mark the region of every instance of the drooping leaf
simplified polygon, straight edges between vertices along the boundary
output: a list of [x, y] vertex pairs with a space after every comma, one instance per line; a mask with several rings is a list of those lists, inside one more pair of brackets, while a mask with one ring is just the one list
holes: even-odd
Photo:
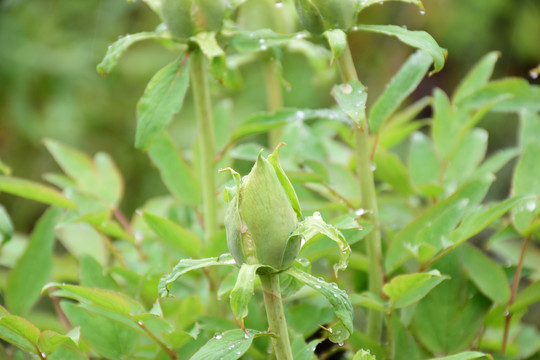
[[365, 122], [365, 109], [367, 97], [367, 91], [364, 85], [360, 83], [357, 79], [353, 79], [344, 84], [334, 86], [332, 93], [343, 112], [347, 114], [354, 122], [360, 126], [364, 126]]
[[201, 248], [202, 244], [202, 241], [196, 234], [169, 220], [146, 212], [144, 212], [142, 217], [148, 226], [165, 242], [192, 256], [196, 256]]
[[434, 69], [430, 74], [430, 75], [441, 70], [444, 65], [446, 59], [447, 53], [446, 49], [441, 48], [431, 36], [427, 32], [421, 31], [411, 31], [395, 25], [358, 25], [356, 30], [372, 32], [398, 37], [397, 38], [401, 41], [411, 46], [426, 51], [433, 59], [434, 65]]
[[353, 317], [353, 310], [351, 302], [345, 291], [338, 288], [335, 284], [331, 284], [326, 282], [300, 270], [295, 267], [291, 267], [286, 272], [321, 294], [328, 300], [334, 309], [336, 315], [340, 320], [348, 334], [334, 334], [345, 340], [353, 331], [353, 325], [352, 321]]
[[66, 343], [74, 346], [78, 346], [78, 341], [80, 334], [80, 328], [77, 327], [71, 332], [66, 335], [62, 335], [54, 331], [46, 330], [40, 333], [39, 338], [37, 344], [39, 349], [44, 353], [48, 355], [52, 353], [62, 345]]
[[248, 305], [253, 295], [255, 278], [257, 269], [263, 265], [257, 264], [252, 265], [248, 264], [242, 264], [235, 285], [230, 294], [230, 304], [234, 315], [237, 320], [243, 323], [243, 319], [248, 315]]
[[347, 47], [347, 38], [346, 33], [339, 29], [334, 29], [330, 30], [324, 31], [324, 35], [327, 39], [332, 53], [332, 58], [331, 63], [335, 62], [335, 59], [339, 57]]
[[357, 2], [357, 6], [358, 10], [356, 11], [360, 11], [365, 8], [375, 4], [382, 4], [383, 2], [396, 1], [407, 3], [410, 3], [416, 5], [420, 8], [420, 13], [424, 15], [424, 7], [421, 1], [419, 0], [381, 0], [360, 0]]
[[487, 54], [478, 62], [474, 66], [461, 81], [455, 90], [452, 99], [454, 103], [459, 103], [464, 98], [472, 94], [486, 84], [489, 80], [492, 74], [496, 62], [500, 56], [500, 52], [495, 51]]
[[190, 358], [190, 360], [235, 360], [240, 358], [250, 347], [254, 338], [267, 335], [266, 333], [246, 328], [247, 334], [241, 329], [235, 329], [233, 330], [229, 330], [222, 333], [216, 333], [214, 337], [211, 339]]
[[158, 292], [160, 296], [167, 296], [169, 292], [169, 285], [172, 283], [182, 275], [187, 272], [197, 269], [210, 266], [226, 265], [231, 266], [235, 265], [235, 262], [231, 254], [224, 254], [218, 257], [202, 259], [181, 259], [177, 265], [175, 266], [170, 274], [167, 274], [162, 277], [159, 282]]
[[433, 358], [430, 360], [471, 360], [486, 357], [492, 358], [491, 357], [484, 353], [476, 351], [466, 351], [457, 354], [441, 357]]
[[53, 249], [55, 237], [54, 229], [61, 214], [61, 210], [57, 208], [50, 208], [39, 220], [29, 240], [29, 244], [24, 253], [15, 266], [9, 274], [7, 284], [7, 290], [5, 294], [6, 299], [6, 303], [11, 312], [16, 314], [25, 315], [32, 307], [39, 297], [41, 289], [48, 279], [52, 268]]
[[268, 29], [261, 29], [253, 31], [246, 31], [240, 32], [234, 35], [231, 40], [231, 45], [240, 52], [251, 52], [264, 51], [271, 47], [276, 46], [285, 45], [288, 41], [297, 37], [302, 38], [306, 33], [290, 34], [280, 34]]
[[389, 296], [394, 308], [399, 308], [411, 305], [419, 301], [425, 296], [436, 286], [444, 280], [449, 278], [446, 276], [442, 276], [438, 270], [433, 270], [426, 273], [419, 273], [399, 275], [395, 277], [388, 283], [383, 286], [383, 291]]
[[199, 205], [202, 200], [202, 192], [200, 183], [181, 155], [168, 134], [164, 134], [157, 137], [148, 150], [148, 154], [150, 158], [160, 171], [161, 178], [171, 193], [187, 204], [194, 206]]
[[135, 146], [140, 149], [146, 150], [151, 144], [162, 132], [172, 119], [173, 115], [181, 109], [188, 86], [189, 74], [189, 60], [183, 55], [160, 70], [151, 79], [137, 105], [137, 124]]
[[413, 92], [424, 77], [433, 61], [430, 55], [424, 51], [420, 50], [409, 57], [394, 77], [390, 81], [386, 88], [373, 105], [370, 110], [369, 119], [370, 130], [374, 133], [378, 132], [380, 128], [389, 118], [403, 101]]
[[69, 199], [54, 189], [36, 182], [9, 176], [0, 176], [0, 191], [6, 192], [18, 196], [33, 200], [47, 204], [58, 206], [70, 209], [75, 209], [77, 206]]
[[481, 251], [473, 246], [465, 244], [463, 254], [463, 266], [468, 271], [470, 279], [474, 282], [481, 292], [487, 296], [496, 303], [502, 305], [506, 305], [510, 297], [510, 287], [508, 283], [506, 274], [500, 266]]
[[538, 166], [538, 159], [540, 159], [540, 144], [531, 142], [523, 150], [520, 160], [515, 169], [512, 187], [512, 193], [516, 196], [529, 195], [536, 196], [536, 199], [533, 198], [516, 207], [512, 210], [513, 222], [514, 226], [522, 233], [533, 221], [540, 211], [540, 200], [537, 199], [540, 194], [540, 166]]
[[116, 65], [119, 59], [131, 45], [135, 43], [143, 40], [152, 39], [159, 39], [162, 35], [157, 32], [140, 32], [142, 33], [129, 34], [119, 38], [119, 39], [109, 46], [105, 56], [101, 62], [97, 66], [97, 70], [100, 74], [104, 75], [108, 75], [113, 69]]

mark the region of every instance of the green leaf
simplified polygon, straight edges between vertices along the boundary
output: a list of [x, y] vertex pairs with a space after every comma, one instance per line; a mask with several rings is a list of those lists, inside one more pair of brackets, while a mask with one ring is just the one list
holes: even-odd
[[449, 182], [454, 181], [458, 184], [462, 184], [475, 170], [484, 158], [487, 150], [488, 142], [488, 134], [486, 130], [479, 128], [475, 128], [467, 133], [455, 149], [450, 157], [448, 165], [446, 169], [444, 182]]
[[375, 178], [392, 186], [398, 193], [405, 195], [410, 195], [412, 192], [412, 188], [410, 183], [408, 170], [397, 155], [388, 151], [381, 147], [380, 146], [375, 153], [374, 159], [376, 166], [374, 173]]
[[124, 189], [123, 179], [120, 172], [111, 158], [108, 154], [99, 152], [94, 157], [95, 166], [98, 174], [99, 184], [97, 194], [100, 198], [106, 201], [110, 208], [116, 208], [122, 197]]
[[324, 35], [327, 39], [332, 53], [332, 57], [331, 64], [343, 53], [347, 46], [347, 35], [342, 30], [338, 29], [334, 29], [330, 30], [324, 31]]
[[492, 357], [488, 355], [481, 352], [475, 351], [467, 351], [465, 352], [464, 352], [448, 356], [433, 358], [430, 360], [471, 360], [480, 358], [485, 357], [491, 358]]
[[36, 345], [37, 345], [40, 333], [39, 329], [25, 319], [21, 317], [13, 315], [7, 315], [0, 317], [0, 338], [19, 347], [24, 350], [31, 353], [36, 353]]
[[300, 219], [302, 218], [302, 214], [298, 198], [294, 189], [289, 179], [279, 163], [279, 151], [282, 145], [278, 145], [278, 147], [274, 151], [268, 158], [268, 160], [273, 167], [276, 172], [279, 181], [286, 193], [290, 201], [292, 207], [295, 212], [297, 217]]
[[431, 135], [434, 143], [441, 155], [446, 158], [455, 146], [459, 139], [458, 136], [462, 123], [458, 118], [459, 114], [455, 112], [446, 94], [438, 88], [434, 90], [433, 103], [433, 108], [434, 114], [431, 129]]
[[466, 97], [472, 94], [486, 84], [489, 80], [493, 72], [494, 66], [501, 54], [500, 52], [495, 51], [487, 54], [473, 67], [461, 81], [456, 88], [453, 95], [453, 102], [458, 103]]
[[395, 360], [402, 360], [419, 359], [419, 350], [418, 345], [413, 335], [410, 330], [405, 327], [400, 317], [396, 316], [391, 316], [391, 322], [392, 330], [394, 338], [394, 345], [393, 352], [395, 355]]
[[420, 13], [424, 15], [424, 7], [421, 1], [419, 0], [361, 0], [357, 1], [357, 11], [361, 11], [365, 8], [375, 4], [382, 4], [383, 2], [396, 1], [407, 3], [410, 3], [416, 5], [420, 8]]
[[426, 31], [411, 31], [395, 25], [360, 25], [355, 28], [361, 31], [373, 32], [397, 37], [401, 41], [411, 46], [425, 51], [433, 58], [434, 64], [434, 70], [429, 74], [431, 75], [441, 70], [444, 65], [446, 59], [447, 53], [446, 49], [441, 48], [431, 36]]
[[248, 264], [242, 264], [235, 285], [230, 294], [230, 304], [234, 315], [237, 321], [243, 323], [243, 319], [248, 315], [248, 304], [253, 295], [254, 289], [254, 285], [257, 269], [263, 265], [257, 264], [252, 265]]
[[419, 50], [409, 57], [397, 73], [391, 80], [383, 92], [372, 106], [369, 116], [369, 121], [370, 129], [373, 133], [377, 133], [382, 125], [383, 125], [403, 101], [408, 96], [414, 91], [426, 74], [433, 61], [430, 55], [424, 51]]
[[137, 106], [137, 124], [135, 146], [140, 149], [146, 150], [151, 144], [162, 132], [172, 119], [173, 115], [181, 109], [188, 86], [189, 76], [189, 60], [183, 55], [160, 70], [155, 74], [148, 84]]
[[202, 246], [202, 241], [196, 234], [169, 220], [146, 212], [144, 212], [142, 216], [147, 225], [165, 242], [192, 256], [196, 256], [201, 248]]
[[291, 345], [292, 352], [294, 360], [312, 360], [313, 358], [314, 352], [318, 344], [322, 342], [322, 339], [313, 340], [308, 343], [306, 343], [304, 339], [300, 336], [295, 339]]
[[478, 249], [470, 245], [465, 244], [463, 254], [463, 265], [469, 274], [470, 279], [474, 282], [481, 292], [496, 303], [502, 305], [506, 305], [510, 297], [510, 287], [508, 283], [507, 277], [501, 266], [491, 259]]
[[390, 310], [389, 304], [379, 296], [369, 292], [365, 292], [361, 294], [351, 294], [349, 297], [353, 305], [356, 305], [371, 309], [374, 309], [386, 313], [388, 313]]
[[107, 275], [105, 271], [101, 265], [94, 257], [87, 255], [82, 255], [80, 259], [80, 282], [82, 286], [88, 287], [105, 289], [114, 290], [118, 290], [118, 286], [115, 282], [111, 277]]
[[78, 346], [78, 339], [80, 335], [80, 328], [75, 328], [73, 332], [70, 332], [69, 336], [67, 335], [62, 335], [54, 331], [46, 330], [40, 333], [39, 338], [37, 343], [40, 350], [44, 353], [48, 355], [52, 353], [62, 345], [66, 343], [74, 346]]
[[[538, 197], [540, 193], [540, 166], [538, 166], [538, 159], [540, 159], [540, 144], [531, 142], [524, 148], [520, 159], [515, 169], [512, 187], [512, 193], [516, 196], [530, 195]], [[512, 218], [514, 226], [522, 233], [534, 220], [537, 215], [540, 211], [540, 200], [536, 199], [531, 199], [516, 207], [512, 211]]]
[[412, 134], [408, 158], [409, 171], [412, 185], [418, 188], [424, 195], [433, 197], [438, 195], [439, 178], [441, 170], [441, 163], [430, 139], [420, 132], [416, 132]]
[[417, 302], [427, 295], [431, 290], [441, 282], [449, 277], [445, 276], [442, 276], [438, 270], [433, 270], [426, 273], [420, 273], [399, 275], [395, 277], [388, 283], [383, 286], [383, 290], [390, 298], [393, 304], [393, 308], [402, 308], [413, 304]]
[[363, 350], [359, 350], [355, 355], [352, 360], [376, 360], [376, 358], [371, 354], [369, 350], [365, 351], [367, 350], [361, 349]]
[[307, 33], [289, 34], [280, 34], [268, 29], [259, 29], [261, 30], [239, 32], [232, 37], [230, 45], [240, 52], [250, 52], [265, 51], [271, 47], [285, 45], [291, 39], [304, 37]]
[[2, 205], [0, 205], [0, 245], [1, 245], [7, 242], [12, 238], [13, 234], [13, 225], [8, 213]]
[[77, 206], [70, 200], [54, 189], [36, 182], [30, 181], [24, 179], [8, 176], [0, 176], [0, 190], [11, 194], [47, 204], [64, 207], [70, 209], [76, 209]]
[[233, 330], [229, 330], [222, 333], [216, 333], [214, 337], [211, 339], [190, 358], [190, 360], [235, 360], [240, 358], [250, 347], [255, 337], [268, 335], [266, 333], [246, 328], [247, 334], [241, 329], [235, 329]]
[[502, 168], [511, 160], [515, 157], [520, 154], [520, 150], [516, 148], [509, 148], [497, 152], [491, 156], [478, 167], [471, 175], [471, 179], [482, 177], [488, 174], [495, 174]]
[[340, 320], [349, 334], [342, 334], [344, 340], [353, 332], [353, 310], [351, 302], [345, 291], [338, 288], [335, 284], [331, 284], [326, 282], [300, 270], [295, 267], [290, 267], [286, 272], [316, 291], [321, 293], [330, 303], [334, 309], [336, 315]]
[[332, 93], [343, 112], [347, 114], [355, 123], [363, 127], [365, 123], [365, 109], [367, 97], [367, 91], [364, 85], [360, 83], [357, 79], [351, 79], [348, 83], [334, 86]]
[[160, 279], [159, 284], [158, 291], [159, 295], [163, 297], [168, 295], [169, 291], [169, 285], [172, 283], [182, 275], [187, 272], [197, 269], [210, 266], [225, 265], [235, 265], [235, 262], [231, 254], [224, 254], [218, 257], [202, 259], [181, 259], [177, 265], [173, 269], [171, 273], [165, 275]]
[[171, 193], [179, 199], [189, 205], [196, 206], [202, 202], [202, 192], [200, 183], [181, 155], [168, 134], [165, 133], [158, 137], [150, 147], [148, 151], [149, 157], [159, 170], [163, 181]]
[[290, 236], [301, 235], [306, 241], [306, 243], [316, 235], [321, 234], [326, 236], [333, 241], [336, 242], [340, 249], [340, 258], [338, 263], [333, 265], [334, 273], [337, 276], [338, 271], [346, 269], [347, 267], [351, 252], [351, 249], [343, 235], [337, 228], [332, 225], [326, 223], [318, 212], [315, 212], [313, 216], [308, 216], [304, 221], [299, 224], [297, 228]]
[[537, 113], [530, 111], [521, 111], [520, 114], [520, 120], [519, 143], [521, 148], [525, 148], [529, 143], [537, 143], [540, 136], [540, 117]]
[[537, 281], [530, 284], [517, 295], [515, 301], [509, 309], [509, 311], [513, 313], [521, 311], [527, 309], [531, 305], [540, 301], [540, 281]]
[[210, 68], [213, 74], [217, 78], [223, 78], [223, 73], [226, 69], [226, 64], [225, 53], [221, 47], [220, 47], [215, 38], [216, 34], [215, 32], [199, 32], [193, 37], [191, 39], [198, 44], [200, 49], [205, 56], [210, 60], [211, 67]]
[[7, 305], [12, 313], [23, 315], [28, 312], [40, 296], [40, 290], [47, 281], [49, 277], [52, 267], [53, 248], [55, 237], [54, 229], [62, 212], [59, 208], [50, 208], [39, 220], [30, 238], [28, 246], [22, 256], [9, 274], [5, 296]]
[[109, 46], [106, 54], [102, 61], [97, 65], [97, 71], [104, 76], [109, 74], [113, 69], [116, 65], [119, 59], [131, 45], [135, 43], [143, 40], [152, 39], [158, 39], [162, 37], [162, 35], [156, 32], [140, 32], [142, 33], [130, 34], [119, 38], [119, 39]]

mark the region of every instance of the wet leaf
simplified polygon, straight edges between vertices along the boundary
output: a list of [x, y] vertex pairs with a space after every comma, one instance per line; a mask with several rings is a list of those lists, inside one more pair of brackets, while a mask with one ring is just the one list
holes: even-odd
[[461, 353], [443, 357], [433, 358], [430, 360], [471, 360], [485, 357], [492, 358], [492, 357], [486, 354], [476, 351], [467, 351]]
[[233, 330], [229, 330], [222, 333], [216, 333], [212, 339], [211, 339], [190, 358], [190, 360], [235, 360], [240, 358], [250, 347], [254, 338], [267, 335], [266, 333], [246, 328], [247, 334], [241, 329], [235, 329]]
[[355, 79], [351, 79], [348, 83], [334, 86], [332, 93], [343, 112], [347, 114], [354, 122], [360, 126], [364, 126], [365, 122], [365, 111], [367, 96], [367, 91], [364, 85]]
[[235, 285], [230, 294], [230, 304], [234, 315], [237, 320], [243, 323], [243, 319], [248, 315], [248, 305], [253, 295], [257, 269], [263, 265], [257, 264], [253, 265], [245, 264], [241, 265]]
[[438, 270], [433, 270], [426, 273], [419, 273], [399, 275], [395, 277], [388, 283], [383, 286], [383, 290], [389, 297], [392, 303], [393, 308], [402, 308], [413, 304], [417, 302], [427, 295], [433, 288], [449, 277], [445, 276], [442, 276]]
[[324, 35], [327, 39], [332, 53], [332, 58], [331, 63], [335, 62], [335, 59], [339, 57], [347, 47], [347, 38], [346, 33], [339, 29], [334, 29], [330, 30], [324, 31]]
[[[536, 143], [529, 143], [523, 150], [521, 157], [515, 169], [512, 187], [512, 193], [516, 196], [530, 195], [538, 197], [540, 194], [540, 166], [538, 166], [538, 159], [540, 159], [540, 144]], [[537, 215], [540, 211], [540, 200], [532, 198], [516, 207], [512, 210], [512, 218], [514, 226], [522, 233], [534, 220]]]

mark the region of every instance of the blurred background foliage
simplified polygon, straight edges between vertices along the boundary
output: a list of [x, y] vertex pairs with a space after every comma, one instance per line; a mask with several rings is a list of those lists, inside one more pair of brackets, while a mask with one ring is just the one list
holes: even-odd
[[[52, 138], [91, 154], [101, 150], [111, 154], [126, 179], [126, 196], [122, 205], [124, 211], [130, 214], [147, 199], [167, 192], [144, 153], [133, 150], [136, 104], [151, 76], [174, 57], [156, 42], [137, 43], [120, 62], [116, 70], [105, 79], [94, 70], [110, 44], [121, 34], [152, 30], [160, 21], [142, 2], [117, 0], [88, 0], [84, 1], [52, 0], [44, 1], [0, 0], [0, 159], [11, 167], [14, 175], [39, 181], [40, 174], [58, 170], [42, 144], [42, 138]], [[423, 81], [411, 100], [430, 94], [435, 86], [450, 93], [469, 68], [488, 51], [497, 50], [502, 53], [493, 77], [512, 76], [527, 77], [528, 71], [540, 62], [540, 2], [535, 0], [425, 0], [425, 15], [419, 14], [417, 7], [399, 3], [374, 6], [361, 13], [359, 23], [372, 24], [395, 24], [429, 32], [439, 44], [449, 50], [448, 62], [443, 71]], [[374, 99], [413, 50], [391, 38], [363, 33], [351, 35], [351, 44], [359, 75]], [[293, 52], [284, 54], [284, 79], [291, 85], [284, 97], [285, 106], [319, 108], [334, 104], [329, 91], [338, 74], [318, 71], [316, 64], [306, 65], [305, 57]], [[218, 85], [214, 88], [218, 106], [232, 106], [230, 124], [234, 126], [251, 114], [266, 108], [263, 72], [259, 63], [242, 67], [242, 86], [234, 90], [226, 90]], [[282, 32], [294, 31], [298, 27], [296, 18], [282, 18], [271, 0], [249, 0], [237, 14], [240, 23], [248, 29], [252, 23], [259, 28], [266, 26]], [[44, 209], [43, 205], [2, 194], [2, 202], [10, 214], [18, 231], [27, 232]], [[515, 143], [515, 122], [491, 113], [483, 124], [490, 132], [490, 151]], [[189, 95], [185, 105], [170, 129], [177, 144], [185, 150], [191, 149], [195, 136], [195, 123]], [[492, 188], [493, 197], [502, 198], [507, 195], [511, 164], [506, 174], [501, 171], [499, 184]], [[259, 11], [261, 2], [267, 2], [268, 11]]]

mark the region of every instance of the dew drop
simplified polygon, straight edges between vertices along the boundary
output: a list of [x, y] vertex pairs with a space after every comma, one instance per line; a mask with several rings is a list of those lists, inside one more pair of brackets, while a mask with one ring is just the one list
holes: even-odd
[[367, 210], [360, 208], [361, 209], [357, 209], [355, 212], [355, 213], [357, 216], [361, 216], [367, 213]]
[[245, 339], [249, 339], [250, 336], [246, 333], [245, 332], [244, 337]]
[[539, 74], [537, 71], [532, 70], [529, 72], [529, 76], [533, 79], [537, 79]]
[[142, 232], [140, 231], [136, 231], [134, 235], [135, 236], [135, 240], [138, 242], [142, 241], [144, 236]]
[[322, 216], [321, 216], [320, 212], [317, 211], [313, 213], [313, 218], [317, 220], [322, 220]]
[[305, 115], [303, 111], [298, 111], [297, 110], [296, 115], [299, 119], [303, 119]]
[[424, 15], [425, 13], [425, 9], [424, 11], [423, 9], [419, 11], [420, 15]]
[[241, 355], [241, 351], [239, 349], [236, 353], [237, 355]]
[[259, 39], [259, 43], [262, 44], [266, 41], [263, 39]]
[[376, 165], [374, 164], [373, 164], [370, 166], [370, 170], [373, 171], [377, 170], [376, 169]]
[[320, 289], [321, 287], [321, 285], [317, 284], [316, 283], [315, 288]]
[[339, 342], [338, 344], [339, 346], [343, 346], [345, 344], [343, 342]]
[[342, 89], [343, 94], [347, 95], [351, 94], [353, 89], [351, 85], [349, 84], [345, 84], [343, 87], [343, 91]]
[[525, 206], [526, 206], [526, 209], [531, 212], [535, 210], [536, 208], [536, 202], [533, 200], [529, 201], [528, 201]]
[[214, 338], [218, 340], [221, 339], [222, 339], [223, 335], [220, 333], [216, 333], [214, 336]]
[[282, 8], [283, 7], [283, 3], [281, 2], [276, 2], [275, 7], [278, 8]]
[[267, 50], [267, 46], [265, 45], [263, 45], [259, 48], [262, 50]]

